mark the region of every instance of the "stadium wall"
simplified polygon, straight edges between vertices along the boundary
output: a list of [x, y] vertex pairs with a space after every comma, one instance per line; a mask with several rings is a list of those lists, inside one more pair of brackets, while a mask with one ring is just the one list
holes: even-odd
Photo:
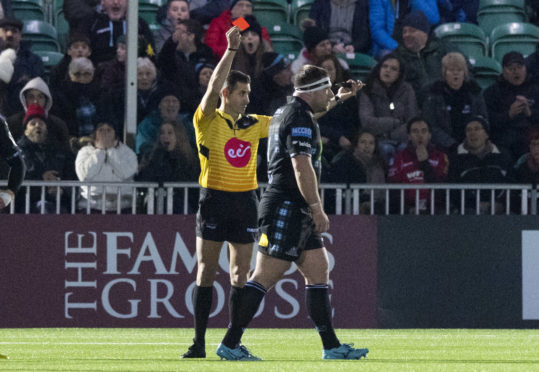
[[[336, 328], [505, 327], [537, 327], [539, 323], [539, 218], [530, 216], [331, 216], [331, 231], [324, 237], [330, 253], [332, 297]], [[196, 271], [194, 216], [38, 215], [0, 215], [0, 290], [2, 294], [0, 305], [0, 327], [192, 327], [192, 306], [191, 297]], [[313, 327], [304, 308], [304, 284], [296, 268], [292, 267], [284, 278], [266, 298], [260, 312], [252, 323], [252, 327]], [[228, 259], [223, 248], [209, 327], [227, 327]]]

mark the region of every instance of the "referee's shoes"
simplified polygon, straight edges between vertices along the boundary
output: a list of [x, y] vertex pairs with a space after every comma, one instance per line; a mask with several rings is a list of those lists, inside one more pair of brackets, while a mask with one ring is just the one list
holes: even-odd
[[262, 359], [251, 354], [245, 346], [241, 345], [233, 349], [228, 347], [221, 343], [218, 347], [216, 352], [219, 357], [223, 360], [223, 359], [231, 361], [258, 361], [262, 360]]
[[340, 346], [335, 348], [329, 349], [324, 349], [322, 359], [357, 359], [366, 358], [367, 354], [370, 351], [367, 349], [359, 349], [353, 348], [353, 344], [341, 344]]

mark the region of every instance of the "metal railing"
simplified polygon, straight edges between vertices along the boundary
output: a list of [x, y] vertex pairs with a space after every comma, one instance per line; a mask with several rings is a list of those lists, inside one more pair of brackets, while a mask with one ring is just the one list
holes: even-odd
[[[401, 215], [408, 214], [425, 215], [506, 214], [537, 215], [537, 189], [530, 184], [423, 184], [419, 185], [403, 184], [320, 184], [321, 197], [327, 211], [332, 214], [357, 215], [361, 214], [380, 215]], [[108, 213], [125, 214], [189, 214], [195, 211], [199, 185], [193, 182], [166, 183], [161, 186], [157, 183], [130, 182], [118, 183], [113, 182], [45, 181], [24, 181], [18, 198], [24, 197], [24, 202], [11, 203], [9, 213], [74, 214]], [[90, 187], [102, 192], [96, 199], [101, 202], [99, 208], [93, 208], [89, 203], [82, 203], [81, 191], [83, 187]], [[106, 207], [107, 201], [113, 199], [115, 204], [114, 210]], [[427, 201], [427, 205], [420, 205], [420, 193]], [[131, 205], [126, 209], [122, 202], [126, 200], [126, 195]], [[261, 184], [259, 190], [260, 195], [265, 189], [267, 184]], [[8, 182], [0, 180], [0, 188], [5, 187]], [[111, 189], [115, 190], [114, 194], [109, 193]]]

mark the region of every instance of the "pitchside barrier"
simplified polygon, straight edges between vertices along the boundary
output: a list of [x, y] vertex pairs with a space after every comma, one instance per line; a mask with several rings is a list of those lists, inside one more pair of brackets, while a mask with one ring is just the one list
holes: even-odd
[[[468, 211], [465, 202], [462, 216], [458, 204], [450, 204], [450, 215], [443, 213], [446, 209], [435, 209], [435, 215], [416, 215], [406, 208], [401, 216], [397, 202], [397, 214], [371, 216], [347, 214], [330, 216], [331, 228], [324, 236], [330, 259], [331, 297], [336, 327], [350, 328], [469, 327], [538, 327], [539, 321], [539, 216], [513, 214], [511, 207], [530, 214], [534, 203], [527, 203], [535, 191], [506, 184], [500, 190], [488, 185], [494, 190], [495, 203], [506, 199], [510, 208], [498, 215], [476, 215], [477, 210]], [[163, 213], [167, 211], [167, 188], [160, 194], [158, 185], [149, 183], [143, 200], [154, 205], [154, 209], [139, 210], [137, 205], [124, 214], [88, 214], [88, 210], [44, 215], [28, 213], [0, 214], [0, 294], [0, 327], [191, 327], [193, 307], [191, 298], [196, 276], [195, 233], [195, 215], [157, 214], [160, 197]], [[313, 327], [304, 307], [304, 282], [293, 265], [285, 276], [267, 296], [253, 323], [252, 327]], [[227, 295], [229, 288], [227, 250], [222, 248], [209, 327], [226, 327], [228, 322]], [[343, 202], [350, 195], [350, 209], [354, 210], [354, 188], [341, 192]], [[456, 185], [445, 185], [450, 197], [469, 192], [451, 189]], [[480, 196], [479, 201], [482, 209], [489, 198]], [[61, 187], [68, 191], [69, 184], [62, 183]], [[359, 210], [365, 199], [357, 201]], [[54, 194], [49, 187], [43, 193]], [[500, 199], [497, 190], [505, 191]], [[325, 189], [326, 198], [331, 190]]]

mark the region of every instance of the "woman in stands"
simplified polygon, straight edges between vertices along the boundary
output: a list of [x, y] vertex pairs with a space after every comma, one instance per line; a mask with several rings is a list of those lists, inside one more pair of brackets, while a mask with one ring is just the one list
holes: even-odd
[[380, 153], [386, 164], [396, 152], [406, 146], [407, 138], [406, 122], [419, 113], [414, 91], [410, 84], [404, 81], [404, 67], [400, 60], [393, 54], [386, 54], [373, 69], [366, 80], [367, 87], [361, 91], [359, 115], [362, 127], [371, 131], [376, 137], [380, 147]]
[[266, 52], [271, 50], [267, 44], [263, 43], [262, 34], [262, 29], [256, 18], [251, 15], [245, 16], [245, 20], [249, 23], [250, 27], [241, 32], [242, 36], [242, 42], [232, 65], [232, 70], [238, 70], [250, 76], [252, 80], [258, 78], [263, 70], [262, 55]]

